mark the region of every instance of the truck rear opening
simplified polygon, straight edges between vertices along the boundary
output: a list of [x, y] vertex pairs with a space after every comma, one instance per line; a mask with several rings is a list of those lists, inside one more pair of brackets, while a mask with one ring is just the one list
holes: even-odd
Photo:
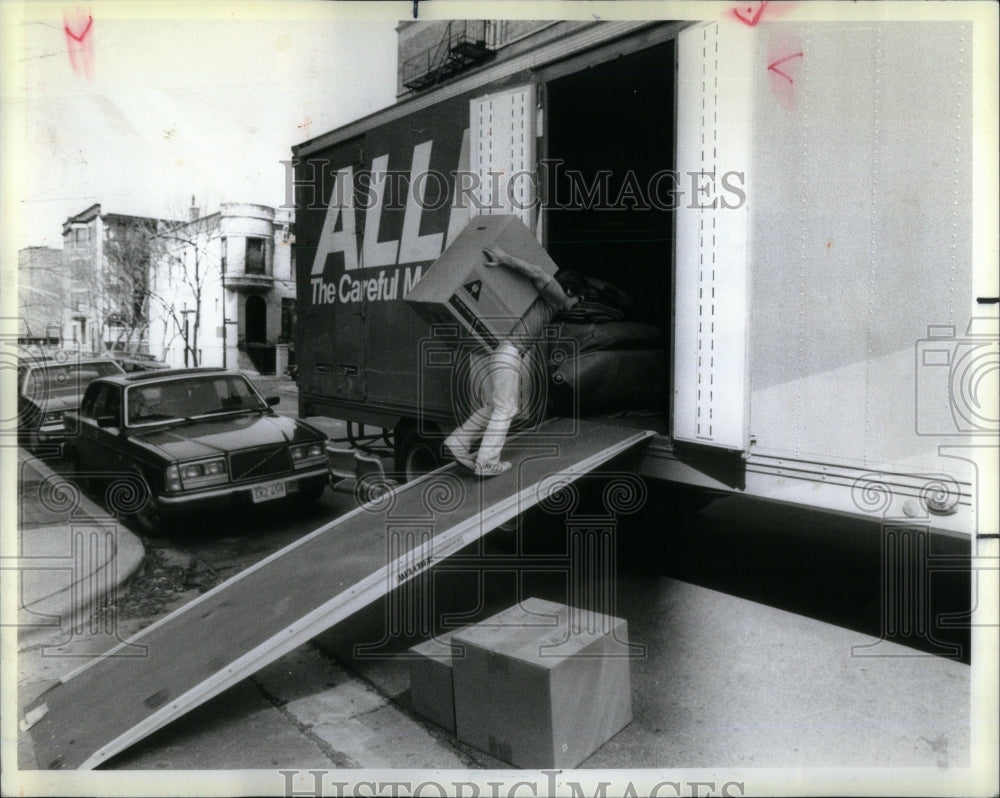
[[624, 321], [644, 325], [644, 329], [605, 327], [595, 332], [608, 334], [599, 346], [581, 353], [578, 365], [580, 411], [586, 416], [631, 416], [645, 427], [667, 432], [669, 384], [669, 329], [673, 260], [674, 142], [674, 42], [657, 45], [547, 82], [542, 168], [547, 190], [543, 226], [548, 252], [558, 265], [621, 287], [631, 300]]

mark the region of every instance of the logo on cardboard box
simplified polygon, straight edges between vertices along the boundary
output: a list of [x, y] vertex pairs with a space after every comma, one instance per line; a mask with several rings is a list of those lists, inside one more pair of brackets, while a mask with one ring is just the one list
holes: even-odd
[[473, 299], [478, 302], [481, 293], [482, 281], [478, 279], [463, 285], [463, 286]]

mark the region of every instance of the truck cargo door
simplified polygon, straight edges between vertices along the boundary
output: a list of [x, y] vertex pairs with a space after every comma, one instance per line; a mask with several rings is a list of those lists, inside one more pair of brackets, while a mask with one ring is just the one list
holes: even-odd
[[528, 228], [533, 230], [535, 191], [535, 94], [533, 85], [527, 85], [472, 99], [470, 103], [470, 171], [473, 177], [470, 185], [471, 215], [500, 214], [517, 214]]
[[752, 80], [751, 59], [752, 31], [744, 26], [710, 23], [685, 29], [679, 37], [677, 51], [677, 103], [676, 168], [681, 196], [675, 216], [676, 261], [675, 268], [673, 378], [673, 436], [676, 440], [742, 451], [748, 448], [748, 389], [747, 366], [748, 316], [748, 212], [746, 204], [750, 148]]

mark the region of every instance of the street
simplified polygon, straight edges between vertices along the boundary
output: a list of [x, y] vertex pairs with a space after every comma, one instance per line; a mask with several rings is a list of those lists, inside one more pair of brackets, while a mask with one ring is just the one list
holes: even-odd
[[[596, 571], [613, 575], [605, 607], [629, 621], [630, 639], [644, 648], [632, 664], [634, 721], [583, 763], [583, 767], [613, 768], [731, 766], [920, 765], [959, 767], [969, 759], [969, 630], [937, 628], [909, 635], [910, 649], [878, 640], [894, 608], [884, 605], [882, 533], [876, 524], [735, 497], [720, 499], [699, 512], [685, 513], [652, 502], [608, 528], [613, 545]], [[438, 565], [423, 584], [432, 586], [422, 602], [399, 589], [114, 758], [106, 767], [120, 770], [301, 767], [502, 768], [506, 764], [470, 747], [410, 711], [408, 664], [400, 655], [431, 633], [491, 614], [530, 595], [567, 603], [592, 601], [602, 586], [591, 580], [577, 581], [567, 569], [570, 544], [566, 512], [538, 508], [522, 515], [516, 529], [493, 531], [482, 543]], [[280, 501], [245, 512], [201, 516], [165, 537], [143, 537], [146, 560], [124, 595], [101, 608], [123, 639], [355, 506], [353, 496], [328, 490], [316, 505], [300, 509]], [[968, 608], [969, 574], [935, 574], [933, 617]], [[967, 541], [935, 536], [931, 553], [968, 557]], [[600, 492], [600, 477], [585, 477], [579, 484], [580, 514]], [[948, 657], [903, 656], [920, 648]], [[21, 685], [24, 699], [33, 686]]]

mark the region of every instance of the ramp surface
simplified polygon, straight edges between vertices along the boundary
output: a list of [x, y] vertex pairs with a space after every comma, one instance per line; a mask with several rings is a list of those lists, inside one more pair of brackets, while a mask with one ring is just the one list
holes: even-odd
[[[655, 433], [567, 419], [552, 419], [535, 432], [509, 441], [503, 455], [515, 466], [503, 476], [482, 480], [456, 464], [445, 466], [331, 522], [163, 618], [118, 647], [67, 676], [24, 708], [39, 765], [46, 769], [94, 767], [339, 622], [546, 497], [568, 483], [651, 437]], [[134, 656], [138, 646], [144, 647], [144, 656]]]

